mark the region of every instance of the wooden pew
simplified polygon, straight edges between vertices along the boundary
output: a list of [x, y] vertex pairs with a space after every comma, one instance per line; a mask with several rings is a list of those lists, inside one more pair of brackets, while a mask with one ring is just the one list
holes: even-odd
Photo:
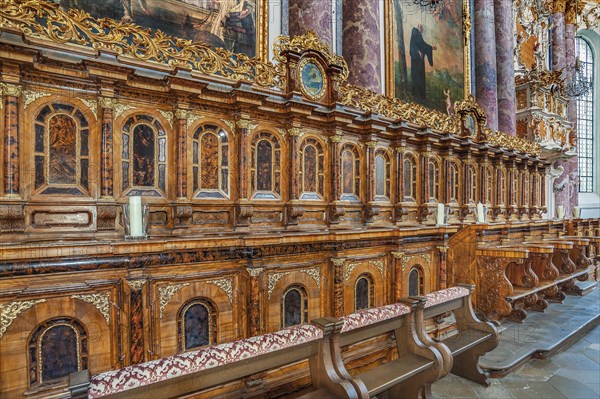
[[425, 300], [407, 300], [400, 303], [362, 311], [340, 318], [344, 323], [339, 339], [339, 347], [331, 346], [339, 351], [334, 358], [342, 358], [340, 349], [392, 332], [398, 353], [398, 358], [350, 376], [345, 364], [336, 363], [338, 374], [352, 380], [356, 390], [362, 393], [365, 398], [371, 398], [376, 396], [381, 399], [386, 398], [421, 398], [430, 396], [430, 384], [447, 374], [447, 370], [452, 366], [443, 365], [445, 360], [451, 362], [451, 355], [446, 348], [436, 348], [425, 343], [420, 338], [424, 333], [424, 323], [415, 324], [415, 309], [423, 309]]
[[[445, 360], [444, 365], [451, 365], [451, 369], [446, 371], [471, 380], [486, 386], [490, 385], [489, 374], [481, 369], [478, 363], [481, 356], [495, 348], [498, 344], [498, 330], [492, 323], [480, 321], [475, 315], [472, 306], [471, 298], [475, 285], [461, 285], [428, 294], [424, 297], [427, 301], [424, 310], [417, 310], [416, 317], [416, 323], [422, 323], [427, 319], [442, 315], [448, 312], [454, 312], [458, 334], [437, 342], [431, 341], [443, 354], [450, 352], [453, 359], [452, 363]], [[423, 336], [422, 341], [428, 341], [428, 336]]]
[[333, 318], [314, 319], [313, 325], [300, 325], [272, 333], [183, 353], [141, 364], [99, 374], [90, 379], [87, 370], [70, 375], [72, 398], [125, 398], [129, 399], [174, 398], [192, 394], [235, 381], [254, 374], [291, 364], [305, 359], [309, 360], [313, 391], [300, 397], [305, 399], [338, 398], [357, 399], [361, 397], [352, 384], [336, 373], [331, 355], [338, 352], [330, 348], [335, 342], [342, 324]]

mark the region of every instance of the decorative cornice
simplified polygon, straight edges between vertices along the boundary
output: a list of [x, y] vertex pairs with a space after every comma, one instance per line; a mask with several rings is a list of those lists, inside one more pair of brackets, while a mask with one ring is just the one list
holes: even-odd
[[208, 284], [212, 284], [218, 287], [225, 292], [231, 304], [233, 301], [233, 288], [232, 279], [230, 278], [222, 278], [224, 279], [210, 280], [205, 282]]
[[164, 309], [173, 296], [179, 291], [183, 288], [189, 286], [191, 283], [180, 283], [182, 284], [177, 284], [166, 286], [160, 287], [158, 288], [159, 296], [159, 318], [162, 319]]
[[99, 100], [97, 101], [85, 98], [78, 97], [78, 100], [82, 102], [93, 114], [96, 120], [98, 120], [98, 106]]
[[127, 285], [131, 288], [131, 290], [137, 291], [141, 290], [144, 285], [147, 281], [148, 280], [143, 279], [138, 279], [136, 280], [126, 280]]
[[17, 318], [19, 314], [27, 310], [35, 305], [46, 301], [46, 299], [37, 299], [39, 300], [20, 301], [16, 301], [10, 302], [6, 304], [0, 304], [0, 339], [6, 331], [13, 321]]
[[110, 293], [98, 293], [96, 294], [88, 294], [72, 295], [71, 298], [78, 299], [93, 305], [103, 315], [105, 319], [107, 324], [110, 325]]
[[51, 93], [36, 91], [30, 90], [26, 90], [23, 92], [24, 96], [24, 108], [26, 108], [32, 103], [41, 98], [52, 96], [52, 94]]

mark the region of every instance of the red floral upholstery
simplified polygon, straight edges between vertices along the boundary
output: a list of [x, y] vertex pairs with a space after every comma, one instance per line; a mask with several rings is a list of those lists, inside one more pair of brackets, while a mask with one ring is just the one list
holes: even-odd
[[370, 309], [363, 310], [340, 318], [344, 323], [341, 332], [345, 332], [366, 326], [398, 316], [410, 313], [411, 309], [406, 305], [398, 303]]
[[457, 286], [434, 292], [426, 295], [427, 299], [425, 306], [425, 308], [431, 307], [454, 299], [461, 298], [470, 294], [470, 291], [466, 288]]
[[204, 348], [199, 350], [188, 352], [141, 364], [103, 373], [92, 377], [88, 393], [89, 397], [93, 399], [139, 387], [176, 377], [228, 364], [245, 359], [288, 348], [322, 338], [323, 334], [322, 330], [312, 325], [300, 325], [276, 332], [246, 339]]

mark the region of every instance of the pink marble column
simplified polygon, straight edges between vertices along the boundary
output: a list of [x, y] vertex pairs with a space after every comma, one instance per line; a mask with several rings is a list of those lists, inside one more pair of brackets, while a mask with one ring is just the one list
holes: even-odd
[[321, 40], [329, 44], [331, 48], [333, 42], [332, 21], [332, 7], [331, 0], [289, 0], [288, 10], [289, 28], [289, 36], [296, 36], [303, 35], [306, 31], [310, 30], [314, 31]]
[[497, 85], [498, 109], [498, 130], [506, 133], [510, 135], [516, 135], [516, 103], [515, 80], [513, 56], [515, 48], [514, 36], [515, 24], [511, 0], [496, 0], [494, 3], [494, 13], [496, 45]]
[[552, 32], [552, 71], [560, 70], [566, 66], [565, 41], [565, 33], [564, 14], [560, 13], [556, 13], [552, 15], [553, 26], [554, 25]]
[[[578, 160], [576, 156], [560, 163], [564, 168], [563, 175], [558, 179], [556, 184], [560, 184], [563, 181], [569, 179], [562, 192], [556, 192], [556, 204], [564, 206], [567, 218], [572, 214], [572, 210], [578, 203], [578, 182], [575, 177], [578, 176]], [[575, 45], [576, 27], [572, 24], [567, 24], [562, 26], [564, 26], [563, 46], [564, 52], [558, 56], [564, 56], [563, 61], [567, 73], [571, 73], [574, 68], [576, 56]], [[568, 104], [567, 113], [568, 120], [573, 123], [573, 128], [576, 132], [577, 126], [577, 107], [575, 99], [571, 99]], [[553, 69], [554, 67], [554, 45], [553, 47]], [[562, 16], [564, 14], [554, 14]], [[554, 43], [554, 35], [553, 37], [553, 45]]]
[[381, 92], [381, 50], [379, 8], [379, 0], [344, 0], [342, 18], [343, 23], [342, 34], [342, 46], [343, 56], [349, 65], [349, 83], [364, 87], [377, 92]]
[[475, 64], [476, 98], [478, 103], [484, 110], [487, 114], [488, 127], [494, 130], [498, 130], [498, 107], [497, 84], [496, 55], [496, 46], [494, 20], [494, 4], [493, 0], [474, 0], [474, 20], [475, 52], [474, 56]]

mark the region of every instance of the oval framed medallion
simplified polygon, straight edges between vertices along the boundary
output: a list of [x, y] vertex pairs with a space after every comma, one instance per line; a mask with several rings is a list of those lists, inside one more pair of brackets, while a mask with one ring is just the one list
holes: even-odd
[[327, 85], [327, 81], [325, 76], [325, 72], [321, 65], [310, 58], [308, 58], [301, 61], [298, 68], [302, 91], [305, 96], [313, 100], [320, 99], [324, 95]]

